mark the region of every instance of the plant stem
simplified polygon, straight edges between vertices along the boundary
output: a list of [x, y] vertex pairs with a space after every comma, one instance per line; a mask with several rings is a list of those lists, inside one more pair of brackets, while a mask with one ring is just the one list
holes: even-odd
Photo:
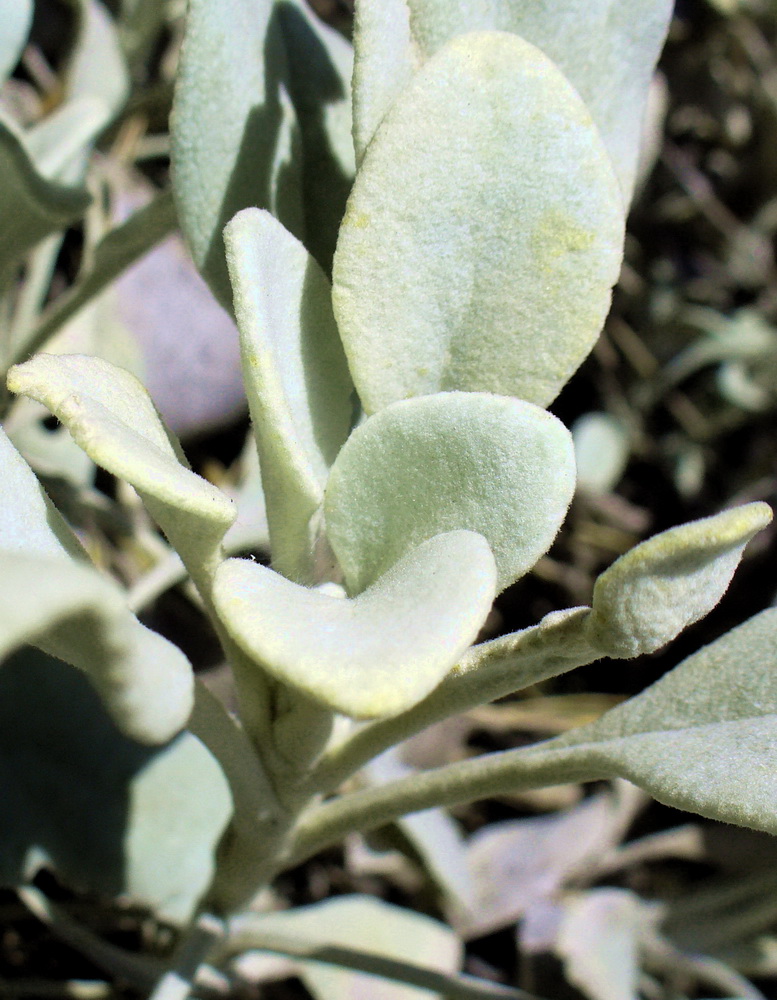
[[310, 793], [329, 794], [376, 756], [413, 735], [444, 719], [487, 703], [544, 680], [593, 661], [602, 655], [601, 650], [589, 642], [586, 633], [586, 623], [591, 613], [589, 608], [577, 608], [548, 615], [536, 626], [474, 647], [428, 697], [410, 709], [396, 716], [366, 725], [329, 751], [312, 774], [306, 786]]
[[575, 759], [577, 747], [555, 749], [543, 744], [537, 747], [493, 753], [409, 776], [379, 787], [349, 794], [320, 806], [313, 807], [299, 820], [287, 854], [282, 860], [282, 868], [291, 867], [343, 839], [348, 833], [373, 829], [386, 824], [403, 815], [439, 806], [448, 806], [550, 785], [597, 779], [606, 776], [591, 765], [579, 764]]

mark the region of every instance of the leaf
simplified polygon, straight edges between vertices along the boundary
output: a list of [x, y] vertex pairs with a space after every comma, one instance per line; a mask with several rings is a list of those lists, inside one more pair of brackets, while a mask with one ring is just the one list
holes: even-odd
[[326, 492], [325, 513], [327, 535], [345, 576], [350, 594], [364, 590], [405, 553], [437, 533], [463, 528], [483, 534], [493, 551], [498, 570], [498, 590], [502, 590], [529, 570], [550, 546], [563, 519], [574, 489], [574, 462], [571, 437], [562, 424], [547, 412], [520, 400], [475, 393], [446, 393], [399, 402], [369, 419], [352, 433], [333, 465]]
[[238, 214], [224, 230], [237, 319], [240, 330], [244, 377], [258, 447], [269, 520], [273, 563], [280, 572], [300, 582], [314, 582], [312, 562], [315, 534], [311, 521], [321, 505], [329, 468], [349, 434], [352, 412], [352, 385], [332, 312], [330, 286], [324, 274], [305, 248], [268, 213], [251, 208]]
[[[314, 961], [298, 961], [300, 973], [306, 986], [318, 1000], [354, 1000], [365, 997], [375, 1000], [407, 1000], [440, 995], [355, 970], [359, 968], [360, 948], [368, 949], [370, 955], [423, 966], [434, 972], [452, 973], [459, 968], [461, 946], [452, 931], [432, 919], [369, 897], [353, 895], [334, 899], [282, 913], [236, 917], [230, 922], [230, 930], [244, 947], [251, 947], [251, 938], [255, 935], [259, 948], [263, 937], [292, 935], [305, 941], [305, 950], [297, 948], [295, 958], [307, 952]], [[327, 952], [342, 951], [352, 956], [356, 964], [349, 969], [317, 963], [314, 956], [317, 950], [323, 951], [322, 959], [327, 960]], [[450, 996], [492, 997], [496, 993], [454, 992], [455, 982], [447, 983], [442, 979], [440, 987], [451, 986]]]
[[115, 896], [121, 894], [136, 904], [155, 908], [160, 919], [183, 923], [189, 920], [213, 873], [213, 852], [229, 817], [231, 804], [226, 781], [212, 757], [194, 737], [185, 733], [167, 747], [152, 750], [127, 739], [116, 730], [84, 676], [34, 650], [25, 650], [0, 668], [0, 794], [6, 806], [0, 815], [0, 880], [5, 885], [20, 885], [32, 878], [42, 863], [52, 866], [62, 880], [73, 887]]
[[187, 659], [173, 644], [141, 625], [128, 609], [122, 592], [88, 565], [57, 558], [44, 558], [0, 550], [0, 657], [4, 657], [28, 642], [86, 671], [117, 725], [129, 736], [143, 743], [156, 744], [168, 741], [186, 725], [193, 703], [193, 672]]
[[331, 264], [340, 224], [355, 170], [351, 106], [351, 78], [353, 70], [353, 49], [343, 36], [313, 14], [306, 0], [279, 0], [278, 9], [285, 45], [289, 71], [288, 86], [300, 127], [302, 151], [302, 181], [306, 246], [327, 273], [331, 273]]
[[603, 715], [596, 723], [568, 733], [544, 745], [551, 753], [558, 748], [568, 755], [569, 768], [593, 777], [622, 776], [643, 788], [663, 803], [725, 821], [777, 834], [777, 800], [775, 780], [777, 757], [777, 609], [767, 609], [694, 654], [643, 693]]
[[638, 997], [640, 940], [658, 917], [658, 913], [634, 893], [624, 889], [604, 888], [578, 894], [561, 902], [562, 914], [555, 950], [564, 963], [567, 979], [592, 1000], [634, 1000]]
[[467, 855], [474, 892], [467, 911], [459, 915], [455, 925], [464, 938], [480, 937], [515, 923], [533, 905], [556, 898], [565, 887], [579, 879], [591, 880], [597, 876], [601, 860], [619, 843], [639, 804], [632, 793], [641, 794], [627, 787], [619, 789], [617, 796], [608, 791], [589, 798], [569, 810], [549, 815], [490, 823], [479, 830], [467, 841]]
[[587, 626], [594, 640], [609, 656], [630, 657], [654, 651], [673, 639], [682, 629], [703, 617], [716, 605], [726, 591], [748, 541], [772, 520], [769, 506], [759, 502], [744, 505], [664, 532], [635, 547], [617, 560], [595, 583], [592, 612]]
[[621, 184], [625, 203], [630, 201], [649, 86], [673, 11], [673, 0], [641, 0], [625, 4], [618, 0], [591, 0], [583, 5], [577, 0], [498, 0], [487, 3], [451, 4], [441, 0], [406, 0], [410, 12], [414, 44], [426, 59], [452, 38], [468, 31], [491, 29], [513, 32], [539, 48], [556, 63], [582, 97], [599, 128]]
[[393, 715], [417, 703], [437, 685], [476, 636], [493, 602], [495, 573], [492, 555], [484, 539], [471, 532], [459, 531], [437, 536], [409, 552], [371, 587], [352, 600], [301, 587], [257, 563], [246, 560], [227, 559], [216, 572], [213, 600], [230, 634], [246, 652], [274, 676], [314, 700], [351, 717], [368, 718]]
[[571, 430], [575, 447], [578, 486], [592, 494], [610, 493], [620, 479], [629, 459], [629, 438], [622, 422], [608, 414], [594, 411], [585, 414], [576, 421]]
[[268, 209], [299, 237], [304, 233], [296, 118], [286, 86], [288, 69], [277, 3], [267, 0], [192, 0], [189, 5], [177, 79], [171, 127], [173, 180], [181, 226], [197, 265], [221, 304], [229, 309], [231, 297], [222, 240], [222, 229], [239, 210], [251, 205]]
[[368, 414], [408, 396], [458, 389], [514, 395], [544, 406], [552, 400], [591, 349], [601, 329], [620, 267], [623, 235], [623, 208], [618, 184], [596, 128], [576, 92], [544, 54], [515, 36], [495, 32], [467, 35], [446, 45], [423, 67], [393, 105], [366, 152], [343, 219], [333, 270], [334, 311], [357, 389]]
[[3, 26], [0, 36], [0, 83], [4, 83], [15, 68], [20, 58], [28, 36], [33, 14], [33, 0], [3, 0], [0, 4], [0, 21]]
[[[85, 190], [47, 180], [39, 174], [20, 136], [7, 120], [0, 120], [0, 176], [4, 177], [0, 191], [0, 217], [3, 221], [0, 237], [0, 289], [8, 283], [16, 266], [26, 253], [47, 236], [65, 227], [82, 215], [91, 200]], [[5, 359], [0, 359], [0, 366], [4, 367]]]
[[49, 500], [29, 467], [0, 431], [0, 564], [0, 656], [5, 656], [24, 643], [32, 643], [86, 671], [104, 699], [118, 725], [135, 739], [155, 743], [167, 741], [185, 725], [192, 707], [193, 677], [188, 660], [174, 645], [144, 627], [129, 611], [123, 592], [91, 566], [82, 547]]
[[16, 366], [9, 372], [8, 385], [11, 391], [28, 395], [47, 406], [70, 431], [76, 441], [97, 464], [128, 482], [137, 489], [152, 515], [193, 573], [200, 574], [217, 559], [222, 537], [235, 518], [234, 504], [222, 492], [188, 469], [178, 443], [166, 430], [144, 388], [131, 374], [97, 358], [75, 355], [63, 356], [39, 355], [23, 365]]
[[392, 104], [411, 79], [418, 66], [418, 56], [414, 51], [407, 0], [385, 0], [381, 3], [369, 2], [356, 5], [354, 13], [353, 129], [353, 136], [357, 163], [361, 164], [365, 150]]

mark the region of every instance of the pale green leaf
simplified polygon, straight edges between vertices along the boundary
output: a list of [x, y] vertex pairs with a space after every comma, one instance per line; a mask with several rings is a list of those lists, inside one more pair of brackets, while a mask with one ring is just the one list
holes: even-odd
[[777, 609], [766, 610], [697, 652], [641, 694], [605, 714], [598, 721], [546, 744], [548, 752], [560, 747], [571, 772], [591, 777], [622, 776], [643, 788], [664, 803], [727, 822], [777, 834]]
[[296, 147], [298, 140], [296, 118], [286, 86], [288, 70], [277, 4], [270, 0], [190, 0], [184, 42], [178, 71], [172, 121], [173, 178], [181, 225], [197, 265], [222, 304], [229, 309], [231, 298], [221, 231], [236, 212], [248, 206], [266, 207], [297, 235], [303, 235], [302, 182]]
[[165, 428], [145, 390], [133, 375], [98, 358], [75, 355], [63, 356], [39, 355], [23, 365], [15, 366], [9, 373], [8, 384], [11, 391], [30, 396], [47, 406], [69, 430], [76, 441], [97, 464], [133, 485], [143, 498], [150, 512], [194, 574], [200, 573], [217, 559], [221, 540], [235, 517], [234, 504], [218, 489], [188, 469], [178, 443]]
[[[459, 968], [462, 947], [453, 932], [442, 924], [429, 918], [366, 896], [346, 896], [283, 913], [237, 917], [230, 922], [230, 935], [249, 948], [254, 937], [259, 947], [263, 938], [290, 936], [292, 942], [303, 942], [312, 961], [299, 961], [300, 976], [317, 1000], [356, 1000], [367, 997], [371, 1000], [420, 1000], [441, 995], [353, 970], [359, 969], [359, 949], [365, 949], [370, 955], [421, 966], [438, 973], [453, 973]], [[320, 949], [325, 960], [328, 946], [334, 951], [339, 945], [349, 953], [354, 963], [350, 969], [315, 962], [315, 953]], [[484, 993], [455, 991], [456, 981], [446, 985], [443, 980], [439, 986], [451, 985], [451, 992], [444, 995], [460, 997], [493, 996], [484, 985]], [[304, 949], [296, 948], [293, 953], [300, 959]], [[383, 975], [391, 976], [387, 967]]]
[[353, 49], [341, 34], [319, 19], [312, 11], [306, 0], [280, 0], [278, 8], [286, 49], [289, 72], [289, 89], [300, 127], [302, 151], [302, 179], [306, 246], [325, 270], [330, 273], [337, 235], [355, 170], [351, 104], [351, 78], [353, 70]]
[[488, 540], [498, 567], [498, 590], [502, 590], [530, 569], [550, 546], [563, 519], [574, 489], [575, 475], [571, 435], [556, 418], [532, 404], [510, 398], [477, 393], [446, 393], [399, 402], [375, 415], [353, 432], [334, 464], [326, 491], [325, 512], [327, 536], [343, 570], [350, 593], [360, 593], [408, 551], [437, 533], [463, 528], [480, 533]]
[[31, 23], [33, 10], [33, 0], [3, 0], [0, 4], [0, 22], [2, 26], [0, 33], [0, 83], [4, 82], [16, 67], [26, 42]]
[[304, 588], [249, 560], [227, 560], [217, 569], [213, 599], [229, 632], [242, 648], [269, 672], [308, 697], [346, 715], [361, 718], [389, 716], [412, 706], [426, 696], [441, 680], [476, 637], [494, 598], [495, 569], [492, 554], [483, 538], [471, 532], [458, 531], [436, 536], [409, 552], [371, 587], [352, 600]]
[[492, 29], [513, 32], [540, 48], [556, 63], [585, 101], [602, 135], [628, 203], [631, 197], [650, 80], [672, 15], [673, 0], [493, 0], [474, 0], [456, 5], [444, 0], [408, 0], [415, 47], [428, 58], [450, 39], [465, 32]]
[[[0, 288], [11, 279], [14, 269], [26, 253], [45, 237], [65, 227], [82, 215], [90, 201], [88, 194], [79, 188], [69, 187], [47, 180], [39, 174], [19, 134], [7, 121], [0, 120], [0, 175], [3, 179], [0, 195]], [[4, 367], [5, 358], [0, 358], [0, 367]]]
[[162, 920], [186, 923], [212, 878], [216, 846], [232, 810], [225, 777], [208, 751], [188, 732], [163, 749], [145, 748], [119, 734], [84, 677], [74, 670], [28, 648], [0, 668], [0, 796], [6, 805], [0, 814], [0, 881], [7, 886], [20, 885], [32, 878], [42, 863], [53, 869], [65, 884], [153, 908]]
[[498, 392], [545, 405], [551, 401], [591, 349], [601, 329], [620, 268], [623, 234], [623, 209], [619, 187], [600, 136], [580, 98], [552, 62], [537, 49], [513, 35], [495, 32], [466, 35], [446, 45], [421, 69], [393, 105], [366, 152], [343, 221], [332, 274], [335, 313], [357, 389], [367, 413], [409, 396], [455, 389]]
[[328, 470], [347, 437], [351, 421], [353, 388], [332, 313], [330, 285], [321, 269], [303, 246], [268, 213], [252, 208], [239, 213], [224, 231], [239, 331], [245, 383], [260, 456], [274, 564], [280, 572], [301, 582], [313, 582], [312, 558], [315, 539], [311, 521], [322, 502]]
[[79, 18], [79, 27], [75, 46], [69, 57], [64, 76], [65, 93], [69, 99], [89, 96], [99, 99], [104, 105], [104, 123], [110, 121], [120, 110], [127, 98], [130, 84], [128, 71], [120, 45], [116, 26], [105, 5], [97, 0], [76, 0]]
[[185, 726], [193, 704], [193, 672], [187, 659], [176, 647], [138, 622], [128, 609], [121, 590], [86, 564], [56, 557], [48, 558], [0, 550], [0, 657], [4, 657], [24, 644], [32, 644], [86, 672], [120, 730], [137, 741], [154, 744], [166, 742]]
[[747, 542], [772, 520], [770, 507], [760, 502], [741, 506], [704, 519], [670, 529], [635, 547], [615, 562], [596, 582], [593, 599], [593, 611], [587, 626], [594, 642], [611, 656], [630, 657], [656, 650], [671, 640], [684, 628], [707, 614], [723, 596], [735, 571]]
[[360, 165], [367, 146], [394, 101], [409, 82], [418, 66], [418, 54], [414, 53], [407, 0], [384, 0], [384, 2], [361, 2], [356, 5], [354, 19], [353, 138], [357, 161]]

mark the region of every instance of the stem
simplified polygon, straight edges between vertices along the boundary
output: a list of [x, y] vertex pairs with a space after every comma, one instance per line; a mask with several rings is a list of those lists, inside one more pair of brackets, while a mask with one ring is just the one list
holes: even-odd
[[341, 841], [349, 832], [373, 830], [407, 814], [439, 806], [449, 806], [550, 785], [595, 780], [606, 775], [594, 765], [577, 763], [577, 747], [555, 749], [543, 744], [537, 747], [493, 753], [406, 777], [383, 786], [349, 794], [321, 806], [312, 807], [299, 821], [287, 855], [282, 860], [282, 868], [293, 867], [320, 851]]
[[158, 981], [150, 995], [148, 1000], [187, 1000], [193, 990], [197, 973], [216, 944], [224, 935], [224, 924], [210, 914], [204, 913], [197, 919], [181, 942], [171, 966]]
[[459, 664], [426, 699], [405, 712], [364, 726], [326, 754], [308, 781], [307, 788], [310, 793], [330, 793], [375, 757], [413, 735], [444, 719], [490, 702], [599, 658], [603, 653], [586, 637], [586, 623], [591, 613], [589, 608], [577, 608], [548, 615], [536, 626], [471, 648]]

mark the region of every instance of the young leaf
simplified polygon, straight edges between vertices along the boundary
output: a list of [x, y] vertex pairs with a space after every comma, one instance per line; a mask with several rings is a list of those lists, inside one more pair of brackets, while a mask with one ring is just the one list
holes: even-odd
[[777, 834], [777, 799], [775, 789], [777, 710], [777, 609], [767, 609], [694, 654], [643, 693], [612, 710], [591, 725], [573, 731], [545, 745], [551, 753], [557, 748], [568, 748], [570, 769], [600, 777], [619, 775], [644, 788], [662, 802], [721, 820]]
[[177, 79], [172, 120], [173, 180], [181, 225], [197, 265], [221, 304], [229, 310], [231, 299], [221, 231], [237, 211], [251, 204], [269, 209], [295, 234], [302, 236], [301, 177], [295, 155], [296, 118], [285, 83], [288, 73], [277, 4], [270, 0], [191, 0], [188, 7], [185, 35]]
[[565, 515], [576, 482], [570, 433], [555, 417], [525, 401], [479, 393], [444, 393], [396, 403], [377, 414], [353, 432], [333, 465], [326, 492], [325, 514], [328, 537], [345, 576], [349, 592], [356, 595], [370, 585], [405, 553], [437, 533], [463, 528], [484, 535], [493, 551], [498, 570], [498, 590], [502, 590], [528, 571], [550, 546]]
[[312, 699], [346, 715], [361, 719], [392, 715], [414, 705], [433, 689], [475, 639], [494, 598], [495, 565], [486, 540], [472, 532], [457, 531], [436, 536], [408, 552], [371, 587], [352, 600], [301, 587], [255, 562], [233, 559], [223, 562], [216, 574], [213, 597], [224, 623], [235, 640], [270, 673]]
[[11, 391], [27, 395], [46, 405], [68, 428], [76, 441], [96, 463], [133, 485], [143, 498], [150, 512], [193, 573], [199, 573], [217, 557], [221, 539], [235, 517], [234, 504], [222, 492], [188, 469], [177, 441], [166, 430], [144, 388], [131, 374], [98, 358], [75, 355], [61, 356], [39, 355], [23, 365], [16, 366], [9, 372], [8, 384]]
[[224, 231], [236, 316], [240, 330], [244, 377], [259, 452], [269, 523], [274, 567], [298, 582], [311, 582], [314, 539], [310, 521], [321, 506], [328, 470], [348, 435], [351, 422], [353, 388], [332, 313], [330, 285], [323, 272], [304, 247], [268, 213], [249, 208], [238, 214]]
[[516, 33], [542, 50], [555, 62], [584, 100], [602, 136], [623, 189], [624, 203], [630, 201], [650, 80], [664, 40], [673, 9], [672, 0], [585, 0], [493, 0], [489, 3], [452, 4], [444, 0], [407, 0], [416, 50], [425, 60], [452, 38], [465, 32], [492, 29]]
[[395, 102], [365, 153], [343, 220], [332, 274], [335, 313], [357, 389], [368, 413], [410, 396], [455, 389], [497, 392], [547, 406], [589, 352], [602, 326], [620, 266], [624, 224], [621, 193], [601, 138], [582, 101], [553, 63], [534, 47], [509, 33], [483, 32], [456, 38], [429, 60]]
[[704, 519], [670, 529], [638, 545], [616, 561], [596, 582], [593, 599], [593, 612], [587, 624], [591, 640], [610, 656], [631, 657], [654, 651], [673, 639], [682, 629], [703, 617], [716, 605], [726, 591], [748, 541], [772, 520], [771, 509], [761, 502], [741, 506]]

